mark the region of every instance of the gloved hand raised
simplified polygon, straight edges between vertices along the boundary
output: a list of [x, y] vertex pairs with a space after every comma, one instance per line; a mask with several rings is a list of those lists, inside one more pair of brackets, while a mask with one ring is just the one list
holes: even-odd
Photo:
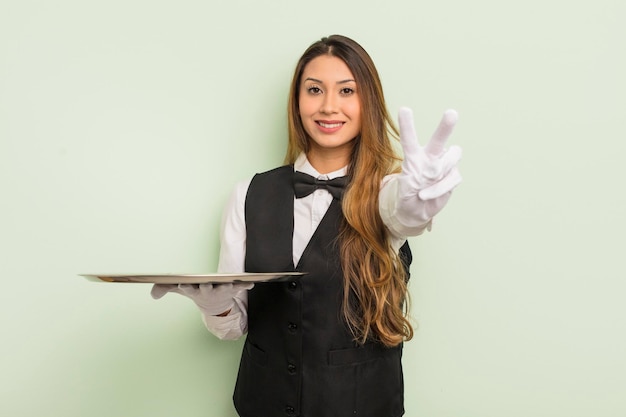
[[252, 283], [227, 283], [223, 284], [154, 284], [150, 295], [155, 299], [159, 299], [169, 292], [178, 293], [191, 299], [205, 315], [214, 316], [226, 314], [232, 309], [235, 303], [233, 298], [243, 291], [250, 290], [255, 285]]
[[450, 197], [452, 190], [463, 180], [456, 166], [462, 155], [461, 147], [453, 146], [446, 150], [444, 146], [454, 127], [458, 118], [456, 111], [448, 109], [444, 114], [442, 120], [427, 145], [423, 147], [419, 144], [415, 131], [412, 111], [407, 108], [400, 108], [399, 116], [400, 140], [404, 154], [401, 173], [398, 178], [396, 210], [395, 214], [399, 221], [407, 226], [414, 227], [427, 224], [445, 205]]

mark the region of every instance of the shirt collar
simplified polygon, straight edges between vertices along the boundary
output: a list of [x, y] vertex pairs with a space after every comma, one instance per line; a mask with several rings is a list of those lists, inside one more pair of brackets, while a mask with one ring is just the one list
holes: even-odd
[[307, 174], [319, 179], [324, 179], [328, 180], [347, 175], [347, 166], [335, 171], [325, 174], [320, 174], [310, 163], [307, 158], [305, 153], [303, 151], [298, 157], [294, 163], [294, 170]]

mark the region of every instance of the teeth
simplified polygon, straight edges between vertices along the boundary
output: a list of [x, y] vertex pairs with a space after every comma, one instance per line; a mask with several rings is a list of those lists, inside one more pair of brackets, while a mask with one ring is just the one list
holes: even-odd
[[341, 123], [337, 123], [327, 124], [329, 123], [318, 122], [319, 125], [325, 128], [334, 128], [339, 127], [343, 124]]

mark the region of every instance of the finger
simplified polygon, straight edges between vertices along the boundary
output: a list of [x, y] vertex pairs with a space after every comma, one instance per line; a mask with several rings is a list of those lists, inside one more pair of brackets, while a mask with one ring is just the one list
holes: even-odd
[[200, 294], [204, 295], [213, 293], [216, 297], [223, 294], [230, 294], [232, 291], [233, 283], [223, 283], [214, 285], [208, 284], [200, 284]]
[[151, 290], [151, 295], [153, 299], [157, 300], [161, 298], [166, 294], [174, 289], [174, 287], [178, 287], [176, 285], [156, 284], [154, 284]]
[[451, 191], [437, 198], [430, 200], [426, 202], [426, 211], [427, 215], [431, 218], [438, 214], [446, 205], [451, 196]]
[[462, 156], [462, 150], [459, 146], [453, 145], [445, 152], [441, 158], [442, 166], [441, 165], [442, 171], [442, 176], [446, 176], [455, 166], [457, 166]]
[[447, 140], [451, 133], [458, 119], [458, 113], [454, 110], [450, 109], [445, 111], [441, 121], [425, 148], [425, 151], [428, 155], [437, 157], [442, 154]]
[[448, 175], [451, 170], [457, 165], [462, 155], [462, 151], [460, 147], [453, 145], [438, 158], [429, 158], [428, 163], [424, 164], [421, 171], [424, 178], [429, 180], [425, 185], [431, 184], [439, 181], [443, 178]]
[[196, 295], [198, 291], [198, 285], [190, 284], [180, 284], [179, 283], [178, 288], [181, 292], [181, 294], [186, 295], [192, 297]]
[[233, 289], [238, 292], [251, 289], [254, 287], [254, 283], [250, 282], [251, 283], [236, 283], [233, 285]]
[[450, 172], [450, 173], [443, 178], [438, 182], [420, 191], [419, 191], [418, 195], [421, 200], [426, 201], [436, 199], [451, 191], [462, 182], [462, 178], [457, 168], [455, 166]]
[[420, 149], [414, 125], [413, 114], [412, 109], [403, 106], [399, 111], [398, 117], [400, 133], [400, 141], [403, 149], [405, 161], [409, 160], [415, 155], [419, 153]]

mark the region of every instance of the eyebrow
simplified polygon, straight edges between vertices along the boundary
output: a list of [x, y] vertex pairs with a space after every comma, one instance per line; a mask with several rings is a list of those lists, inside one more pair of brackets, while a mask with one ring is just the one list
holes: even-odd
[[[311, 77], [307, 77], [304, 81], [312, 81], [320, 84], [324, 84], [324, 82], [320, 80]], [[335, 84], [343, 84], [351, 82], [355, 82], [355, 80], [353, 79], [347, 79], [339, 81]]]

